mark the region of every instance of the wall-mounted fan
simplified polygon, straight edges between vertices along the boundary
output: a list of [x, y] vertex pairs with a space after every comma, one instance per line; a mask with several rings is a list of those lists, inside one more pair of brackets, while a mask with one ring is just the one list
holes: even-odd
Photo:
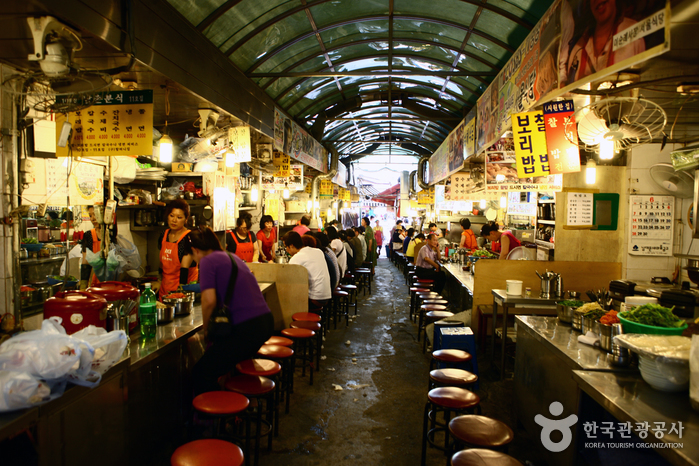
[[605, 98], [577, 110], [574, 115], [574, 124], [570, 118], [566, 120], [566, 135], [575, 134], [575, 125], [577, 125], [578, 141], [570, 140], [586, 150], [599, 151], [604, 143], [613, 144], [613, 151], [627, 150], [634, 146], [651, 142], [654, 136], [659, 135], [666, 123], [667, 118], [664, 110], [656, 104], [648, 100], [637, 98]]
[[649, 171], [652, 179], [667, 194], [684, 199], [693, 197], [694, 185], [694, 178], [690, 173], [682, 171], [676, 171], [671, 164], [665, 163], [659, 163], [650, 167]]

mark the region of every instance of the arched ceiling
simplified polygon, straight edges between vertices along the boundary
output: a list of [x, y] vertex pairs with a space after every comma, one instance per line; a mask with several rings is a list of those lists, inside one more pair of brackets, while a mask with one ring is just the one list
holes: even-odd
[[338, 149], [342, 158], [353, 160], [374, 153], [431, 154], [476, 103], [479, 97], [551, 4], [551, 0], [187, 0], [167, 0], [173, 6], [240, 69], [273, 99], [277, 106], [307, 128], [315, 138]]

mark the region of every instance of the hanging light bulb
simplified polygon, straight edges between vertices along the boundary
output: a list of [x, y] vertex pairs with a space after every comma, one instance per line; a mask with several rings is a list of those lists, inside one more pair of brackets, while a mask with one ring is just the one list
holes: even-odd
[[615, 153], [615, 142], [612, 140], [602, 139], [599, 145], [599, 156], [600, 160], [610, 160], [614, 157]]
[[282, 195], [284, 199], [288, 199], [290, 197], [290, 193], [288, 187], [288, 186], [285, 182], [285, 187]]
[[259, 192], [257, 187], [256, 185], [251, 188], [251, 202], [257, 202], [258, 200]]
[[485, 199], [481, 199], [479, 204], [481, 209], [485, 209], [486, 207], [486, 201]]
[[587, 162], [585, 173], [586, 180], [586, 184], [595, 184], [596, 180], [596, 162], [590, 158]]
[[171, 138], [167, 134], [163, 134], [159, 142], [160, 163], [172, 163], [173, 155], [173, 142]]
[[503, 209], [505, 209], [507, 205], [507, 198], [506, 196], [502, 196], [500, 199], [500, 207]]
[[226, 167], [230, 168], [234, 167], [235, 163], [235, 153], [233, 150], [229, 149], [226, 153], [225, 158]]

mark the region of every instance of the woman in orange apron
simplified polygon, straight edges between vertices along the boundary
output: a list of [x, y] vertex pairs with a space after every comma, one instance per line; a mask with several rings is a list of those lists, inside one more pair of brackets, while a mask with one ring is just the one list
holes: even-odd
[[189, 230], [184, 227], [190, 215], [188, 203], [179, 199], [169, 202], [165, 212], [169, 227], [158, 242], [160, 249], [160, 263], [161, 283], [159, 289], [159, 298], [161, 299], [171, 292], [176, 290], [181, 284], [186, 284], [198, 280], [198, 267], [193, 265], [193, 257], [189, 243]]
[[259, 250], [257, 242], [250, 231], [251, 223], [251, 216], [242, 216], [237, 219], [236, 223], [237, 227], [234, 231], [227, 231], [226, 236], [226, 249], [237, 256], [242, 260], [248, 263], [257, 262], [259, 257]]
[[80, 289], [83, 290], [89, 286], [93, 286], [100, 282], [95, 274], [90, 278], [92, 267], [88, 264], [85, 251], [89, 249], [92, 253], [99, 253], [101, 249], [102, 230], [96, 215], [94, 206], [88, 206], [88, 214], [92, 223], [94, 228], [89, 231], [82, 241], [82, 258], [80, 270]]

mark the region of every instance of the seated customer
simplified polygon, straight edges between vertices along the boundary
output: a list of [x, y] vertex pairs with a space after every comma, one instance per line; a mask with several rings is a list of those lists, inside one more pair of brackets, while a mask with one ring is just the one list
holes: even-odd
[[292, 256], [288, 263], [302, 265], [308, 270], [309, 288], [309, 294], [308, 299], [309, 309], [316, 309], [322, 307], [332, 296], [330, 277], [326, 263], [325, 256], [322, 251], [313, 247], [306, 247], [300, 235], [294, 231], [290, 231], [284, 235], [283, 240], [286, 251]]
[[405, 255], [407, 252], [410, 241], [412, 241], [415, 232], [414, 228], [409, 228], [407, 232], [407, 234], [403, 241], [403, 246], [402, 251]]
[[441, 269], [439, 261], [438, 237], [434, 234], [429, 234], [425, 246], [421, 248], [415, 260], [416, 270], [418, 278], [425, 279], [430, 279], [434, 280], [434, 291], [438, 293], [442, 293], [446, 280], [446, 274]]
[[419, 254], [419, 245], [424, 243], [425, 238], [424, 234], [420, 233], [408, 243], [408, 247], [406, 253], [406, 257], [410, 263], [414, 263], [414, 259], [417, 251]]

